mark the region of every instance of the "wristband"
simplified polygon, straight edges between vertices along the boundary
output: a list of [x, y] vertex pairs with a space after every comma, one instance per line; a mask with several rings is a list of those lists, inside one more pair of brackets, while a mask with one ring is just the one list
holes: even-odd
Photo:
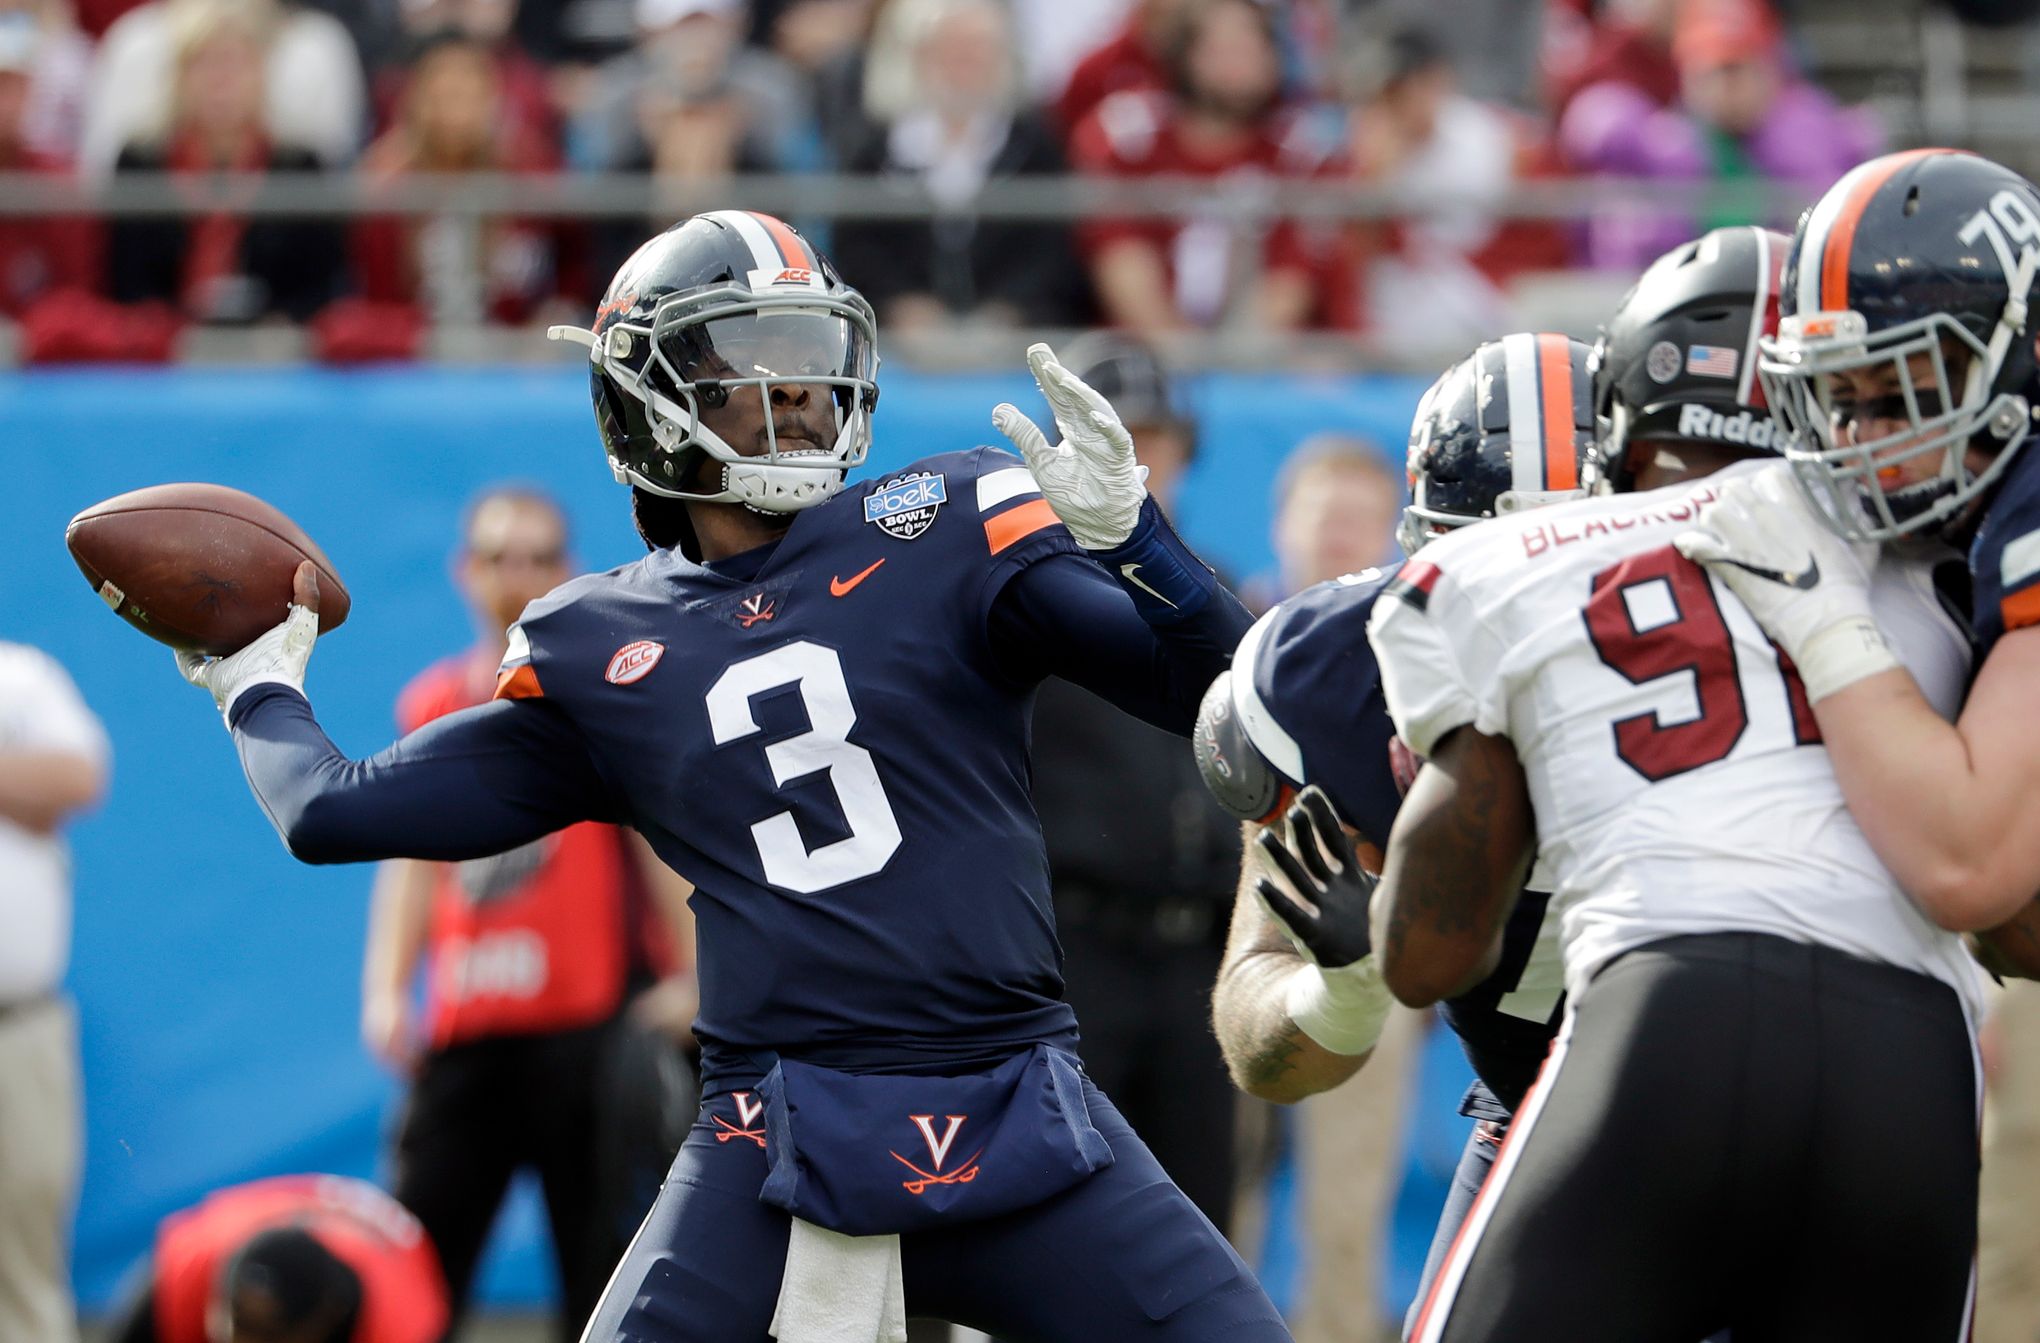
[[1109, 549], [1090, 551], [1093, 558], [1112, 572], [1130, 596], [1143, 619], [1151, 625], [1168, 625], [1190, 618], [1203, 608], [1217, 587], [1217, 577], [1176, 534], [1150, 495], [1143, 500], [1135, 527], [1124, 542]]
[[1806, 639], [1794, 660], [1810, 702], [1815, 704], [1855, 682], [1900, 665], [1871, 617], [1857, 614], [1827, 626]]
[[1298, 1029], [1316, 1043], [1333, 1053], [1350, 1056], [1366, 1053], [1376, 1044], [1395, 1001], [1381, 978], [1375, 956], [1369, 955], [1347, 966], [1327, 970], [1313, 963], [1303, 966], [1289, 978], [1285, 993], [1285, 1010]]

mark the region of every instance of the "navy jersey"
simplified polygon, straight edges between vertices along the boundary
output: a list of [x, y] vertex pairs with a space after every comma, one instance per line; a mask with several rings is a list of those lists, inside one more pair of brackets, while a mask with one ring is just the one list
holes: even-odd
[[1972, 631], [1978, 664], [2000, 638], [2012, 630], [2040, 622], [2040, 448], [2028, 443], [2010, 465], [1985, 514], [1969, 553], [1973, 599]]
[[[1398, 777], [1396, 756], [1403, 751], [1385, 704], [1377, 664], [1365, 632], [1376, 601], [1394, 580], [1400, 568], [1366, 570], [1305, 589], [1265, 614], [1241, 642], [1235, 661], [1235, 699], [1243, 726], [1263, 757], [1296, 787], [1316, 784], [1324, 789], [1341, 815], [1371, 844], [1384, 849], [1408, 779]], [[1438, 1006], [1442, 1017], [1459, 1037], [1481, 1082], [1468, 1096], [1464, 1111], [1482, 1118], [1506, 1118], [1533, 1082], [1555, 1032], [1561, 1003], [1561, 977], [1554, 931], [1543, 928], [1548, 894], [1525, 889], [1504, 929], [1502, 953], [1495, 972], [1465, 994]]]
[[988, 615], [1004, 583], [1026, 566], [1077, 549], [1017, 460], [986, 448], [924, 460], [898, 476], [851, 486], [829, 504], [802, 512], [770, 550], [707, 566], [663, 550], [613, 572], [578, 579], [530, 608], [513, 632], [502, 695], [547, 698], [579, 728], [598, 770], [659, 855], [696, 885], [704, 1042], [741, 1049], [776, 1048], [825, 1058], [830, 1044], [867, 1047], [875, 1037], [902, 1048], [992, 1026], [987, 1044], [1067, 1036], [1043, 845], [1030, 800], [1025, 742], [1033, 681], [1000, 665], [988, 636]]
[[[253, 791], [295, 856], [317, 863], [401, 857], [453, 860], [497, 853], [584, 818], [628, 822], [696, 886], [707, 1090], [756, 1078], [768, 1051], [854, 1071], [993, 1062], [1027, 1042], [1072, 1043], [1075, 1024], [1063, 1003], [1041, 837], [1028, 797], [1027, 717], [1034, 685], [1051, 674], [1073, 680], [1154, 724], [1188, 736], [1200, 697], [1250, 622], [1242, 606], [1176, 538], [1150, 499], [1125, 544], [1094, 556], [1080, 553], [1016, 457], [981, 449], [929, 459], [795, 515], [777, 541], [705, 566], [666, 550], [609, 573], [578, 579], [530, 607], [513, 632], [495, 701], [436, 720], [373, 756], [351, 761], [335, 748], [295, 689], [259, 685], [234, 701], [229, 722]], [[1114, 576], [1128, 568], [1143, 580], [1131, 590]]]

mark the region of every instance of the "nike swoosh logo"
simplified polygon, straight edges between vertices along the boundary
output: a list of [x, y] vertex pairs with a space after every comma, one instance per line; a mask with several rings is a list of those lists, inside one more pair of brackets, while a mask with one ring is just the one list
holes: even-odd
[[860, 584], [886, 561], [882, 558], [846, 580], [832, 576], [830, 587], [831, 596], [839, 598], [845, 596]]
[[1138, 562], [1123, 564], [1119, 569], [1124, 580], [1138, 587], [1172, 609], [1177, 609], [1177, 605], [1140, 579], [1137, 571], [1143, 566]]
[[1816, 586], [1821, 578], [1817, 558], [1810, 557], [1808, 567], [1796, 574], [1788, 574], [1776, 569], [1751, 564], [1731, 558], [1724, 561], [1755, 575], [1781, 585], [1800, 590], [1809, 590]]

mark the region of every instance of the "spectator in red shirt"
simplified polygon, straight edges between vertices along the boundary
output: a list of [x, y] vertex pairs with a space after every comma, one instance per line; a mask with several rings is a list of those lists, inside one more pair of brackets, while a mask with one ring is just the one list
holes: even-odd
[[496, 60], [500, 117], [511, 136], [541, 144], [557, 143], [561, 127], [553, 100], [553, 74], [518, 45], [511, 34], [512, 21], [519, 8], [518, 0], [406, 0], [397, 6], [403, 29], [385, 65], [377, 70], [372, 85], [374, 124], [384, 128], [395, 122], [417, 58], [432, 40], [454, 33], [488, 47]]
[[419, 1222], [385, 1192], [363, 1182], [338, 1176], [306, 1175], [267, 1179], [219, 1191], [161, 1223], [151, 1256], [107, 1343], [436, 1343], [448, 1324], [448, 1301], [437, 1257]]
[[1502, 219], [1502, 200], [1533, 161], [1537, 140], [1527, 120], [1463, 94], [1442, 42], [1423, 26], [1407, 25], [1350, 51], [1344, 75], [1349, 102], [1346, 147], [1337, 170], [1388, 195], [1407, 210], [1394, 220], [1357, 220], [1335, 231], [1320, 292], [1321, 314], [1329, 325], [1362, 331], [1388, 331], [1414, 348], [1444, 350], [1469, 345], [1512, 322], [1501, 283], [1530, 264], [1563, 265], [1565, 240], [1555, 229]]
[[[1301, 176], [1316, 169], [1322, 160], [1283, 105], [1282, 68], [1274, 15], [1252, 0], [1188, 0], [1170, 44], [1171, 93], [1116, 93], [1101, 102], [1073, 133], [1071, 158], [1080, 171], [1119, 178], [1170, 177]], [[1312, 255], [1295, 225], [1278, 220], [1255, 249], [1227, 219], [1091, 219], [1079, 233], [1106, 321], [1152, 335], [1235, 320], [1276, 330], [1298, 327], [1313, 311]]]
[[[511, 219], [448, 218], [366, 218], [354, 230], [352, 245], [361, 295], [370, 302], [412, 305], [437, 322], [461, 325], [482, 321], [519, 322], [532, 318], [546, 301], [562, 293], [561, 253], [571, 250], [571, 237], [548, 225]], [[415, 174], [546, 173], [558, 167], [552, 149], [506, 109], [499, 56], [490, 43], [451, 31], [428, 42], [415, 63], [389, 128], [364, 153], [361, 171], [372, 187]]]
[[[487, 1235], [513, 1173], [535, 1168], [544, 1192], [561, 1286], [560, 1340], [576, 1339], [678, 1144], [642, 1158], [659, 1171], [648, 1183], [616, 1175], [609, 1086], [614, 1054], [643, 1043], [635, 1024], [683, 1035], [694, 1016], [689, 888], [628, 831], [593, 823], [576, 825], [504, 855], [458, 864], [393, 859], [378, 873], [364, 967], [362, 1029], [369, 1049], [412, 1082], [395, 1148], [394, 1193], [425, 1225], [440, 1254], [458, 1316]], [[476, 645], [425, 670], [401, 694], [397, 715], [404, 731], [491, 699], [510, 627], [528, 604], [571, 576], [564, 517], [551, 499], [526, 488], [486, 490], [469, 508], [456, 575], [480, 628]], [[654, 977], [644, 936], [647, 900], [664, 916], [666, 980], [635, 999]], [[427, 983], [424, 1019], [414, 1018], [409, 986], [422, 959]], [[641, 1194], [634, 1208], [613, 1204]]]
[[1054, 106], [1055, 121], [1066, 134], [1083, 121], [1098, 104], [1115, 92], [1165, 90], [1171, 85], [1166, 57], [1172, 31], [1179, 23], [1185, 0], [1138, 0], [1120, 33], [1079, 60]]
[[[33, 303], [58, 291], [92, 289], [98, 265], [98, 227], [92, 220], [74, 219], [0, 217], [0, 314], [19, 319]], [[27, 122], [31, 84], [43, 42], [41, 29], [32, 23], [0, 21], [0, 171], [64, 174], [68, 165], [28, 145]]]
[[1589, 86], [1614, 82], [1636, 89], [1651, 107], [1672, 104], [1679, 92], [1679, 74], [1672, 55], [1672, 37], [1680, 0], [1573, 0], [1548, 5], [1542, 56], [1548, 111], [1553, 122], [1562, 117], [1575, 95]]

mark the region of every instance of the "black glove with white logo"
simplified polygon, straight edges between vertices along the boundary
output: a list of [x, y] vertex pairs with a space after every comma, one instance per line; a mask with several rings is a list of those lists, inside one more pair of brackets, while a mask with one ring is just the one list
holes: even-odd
[[1265, 874], [1256, 881], [1256, 894], [1286, 929], [1297, 946], [1319, 966], [1329, 970], [1349, 966], [1371, 955], [1369, 903], [1379, 879], [1361, 868], [1353, 844], [1320, 786], [1306, 788], [1282, 816], [1264, 830], [1255, 840], [1264, 867], [1282, 875], [1289, 889]]

